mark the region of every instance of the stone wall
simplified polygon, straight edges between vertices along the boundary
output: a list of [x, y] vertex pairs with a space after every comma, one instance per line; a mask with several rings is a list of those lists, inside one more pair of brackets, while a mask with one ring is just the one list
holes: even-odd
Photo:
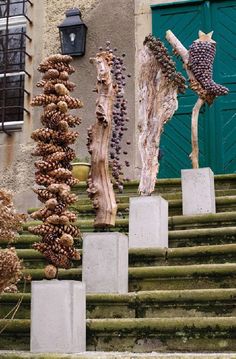
[[[26, 88], [32, 95], [25, 98], [25, 105], [30, 111], [30, 115], [25, 115], [24, 124], [22, 130], [14, 133], [10, 136], [0, 132], [0, 186], [12, 189], [16, 193], [17, 205], [21, 210], [25, 210], [30, 206], [37, 205], [36, 199], [30, 188], [34, 183], [34, 170], [33, 159], [30, 154], [34, 145], [30, 137], [32, 131], [40, 126], [39, 120], [41, 109], [31, 108], [29, 104], [32, 97], [40, 91], [34, 86], [41, 76], [37, 71], [37, 66], [44, 56], [60, 51], [59, 36], [57, 26], [63, 20], [65, 11], [72, 7], [78, 7], [82, 12], [84, 21], [88, 27], [86, 55], [81, 58], [75, 58], [74, 65], [77, 71], [71, 78], [77, 85], [75, 93], [84, 103], [84, 108], [79, 111], [83, 121], [79, 128], [81, 134], [76, 147], [77, 155], [81, 158], [87, 156], [86, 140], [87, 128], [95, 121], [95, 103], [96, 95], [92, 91], [96, 81], [96, 72], [94, 66], [89, 63], [89, 58], [95, 55], [99, 46], [103, 46], [108, 39], [112, 45], [127, 54], [126, 60], [128, 72], [134, 75], [134, 57], [135, 52], [134, 33], [134, 0], [38, 0], [34, 0], [34, 6], [28, 11], [33, 23], [28, 25], [27, 33], [32, 37], [32, 41], [27, 43], [27, 51], [32, 54], [32, 58], [27, 60], [27, 70], [32, 76], [26, 79]], [[127, 87], [127, 96], [129, 103], [129, 116], [131, 120], [128, 136], [132, 143], [132, 147], [129, 151], [132, 156], [135, 146], [134, 139], [135, 133], [134, 98], [134, 76], [129, 81]], [[134, 174], [134, 160], [127, 174], [128, 176]]]

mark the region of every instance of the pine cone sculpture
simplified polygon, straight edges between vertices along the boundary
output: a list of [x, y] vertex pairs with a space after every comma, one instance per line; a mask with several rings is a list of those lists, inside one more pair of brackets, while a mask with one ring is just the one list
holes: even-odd
[[10, 292], [17, 291], [16, 283], [21, 279], [22, 275], [23, 266], [20, 260], [17, 255], [16, 251], [14, 247], [3, 249], [1, 249], [1, 242], [6, 242], [10, 243], [16, 240], [16, 234], [22, 227], [23, 221], [24, 223], [26, 219], [26, 215], [18, 214], [15, 209], [13, 203], [13, 197], [11, 192], [0, 188], [0, 294], [4, 291]]
[[213, 72], [213, 64], [215, 56], [216, 50], [216, 45], [215, 41], [211, 39], [212, 33], [206, 34], [199, 30], [199, 39], [195, 40], [189, 49], [189, 66], [194, 75], [196, 79], [201, 85], [204, 90], [206, 90], [207, 94], [214, 96], [219, 96], [228, 94], [229, 89], [221, 85], [215, 83], [212, 78]]
[[186, 88], [185, 83], [185, 79], [182, 75], [181, 73], [176, 71], [176, 65], [169, 55], [167, 49], [164, 45], [161, 40], [151, 35], [147, 35], [144, 41], [144, 45], [146, 45], [153, 53], [157, 61], [160, 63], [162, 72], [167, 79], [167, 82], [170, 81], [174, 82], [178, 88], [178, 92], [180, 93], [184, 93]]
[[[72, 60], [71, 56], [66, 56], [58, 54], [47, 57], [40, 65], [38, 70], [43, 73], [43, 79], [36, 85], [44, 90], [44, 93], [37, 96], [32, 100], [32, 106], [43, 106], [44, 112], [41, 118], [41, 122], [44, 127], [36, 130], [32, 133], [32, 138], [38, 143], [32, 155], [42, 157], [34, 163], [37, 170], [35, 174], [36, 182], [40, 187], [33, 190], [38, 195], [38, 199], [46, 205], [43, 208], [32, 214], [33, 219], [43, 220], [43, 223], [37, 226], [29, 228], [29, 232], [42, 236], [41, 242], [33, 244], [33, 248], [43, 253], [50, 263], [53, 268], [69, 268], [73, 259], [79, 260], [79, 253], [73, 246], [74, 242], [73, 238], [80, 234], [79, 229], [71, 223], [76, 221], [76, 215], [68, 210], [68, 206], [77, 200], [77, 196], [70, 192], [70, 187], [78, 182], [72, 175], [70, 161], [75, 158], [75, 151], [68, 146], [74, 143], [80, 133], [69, 130], [82, 122], [79, 118], [68, 113], [68, 109], [76, 109], [82, 107], [82, 102], [78, 99], [70, 96], [70, 92], [75, 88], [75, 84], [69, 81], [69, 76], [76, 70], [69, 64]], [[53, 278], [57, 275], [57, 270], [52, 270], [47, 278]]]

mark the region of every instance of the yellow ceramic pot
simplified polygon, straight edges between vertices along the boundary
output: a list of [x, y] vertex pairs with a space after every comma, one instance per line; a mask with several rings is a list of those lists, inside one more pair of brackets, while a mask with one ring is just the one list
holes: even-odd
[[79, 180], [80, 181], [87, 181], [89, 172], [90, 170], [91, 165], [88, 163], [78, 162], [74, 162], [76, 163], [72, 163], [72, 172], [73, 176]]

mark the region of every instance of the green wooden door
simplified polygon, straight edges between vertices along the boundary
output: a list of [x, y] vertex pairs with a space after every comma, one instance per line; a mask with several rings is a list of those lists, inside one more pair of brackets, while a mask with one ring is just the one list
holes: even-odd
[[[236, 1], [210, 0], [212, 1], [197, 0], [174, 4], [153, 6], [153, 34], [163, 40], [171, 51], [165, 40], [165, 32], [170, 28], [187, 48], [198, 36], [199, 29], [205, 32], [214, 31], [213, 37], [217, 43], [217, 49], [214, 67], [214, 80], [230, 89], [229, 95], [217, 98], [213, 106], [204, 105], [199, 118], [200, 167], [210, 166], [215, 174], [226, 173], [236, 173], [236, 53], [235, 49], [236, 39]], [[161, 141], [161, 147], [164, 155], [161, 160], [159, 178], [180, 177], [180, 170], [184, 168], [191, 168], [191, 162], [189, 156], [191, 149], [191, 112], [197, 97], [192, 91], [187, 90], [186, 94], [179, 97], [179, 108], [172, 119], [166, 126]], [[182, 69], [182, 61], [176, 60], [178, 69], [186, 78], [186, 74]]]

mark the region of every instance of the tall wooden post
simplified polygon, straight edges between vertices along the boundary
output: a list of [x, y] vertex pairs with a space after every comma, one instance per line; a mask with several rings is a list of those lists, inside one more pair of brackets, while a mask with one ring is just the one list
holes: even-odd
[[96, 211], [96, 216], [94, 225], [98, 227], [109, 226], [114, 226], [116, 217], [117, 207], [114, 191], [109, 172], [109, 168], [108, 157], [110, 140], [112, 128], [112, 118], [113, 106], [115, 98], [116, 90], [113, 85], [111, 72], [112, 60], [112, 54], [103, 50], [94, 58], [90, 61], [95, 64], [97, 69], [97, 91], [98, 95], [96, 103], [96, 123], [88, 129], [88, 149], [91, 156], [91, 169], [88, 181], [88, 187], [87, 191], [93, 202], [93, 205]]

